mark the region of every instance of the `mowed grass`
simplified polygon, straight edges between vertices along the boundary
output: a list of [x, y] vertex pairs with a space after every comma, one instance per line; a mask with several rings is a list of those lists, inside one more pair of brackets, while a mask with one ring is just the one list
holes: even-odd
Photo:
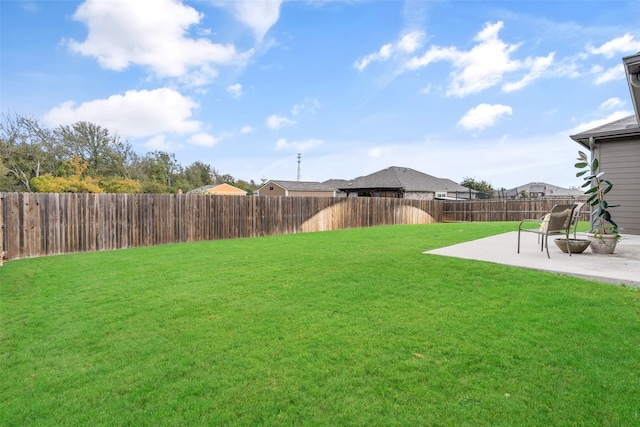
[[293, 425], [297, 426], [376, 425], [528, 426], [571, 425], [640, 425], [640, 292], [635, 289], [493, 264], [422, 254], [426, 250], [516, 229], [513, 222], [384, 227], [163, 246], [12, 261], [0, 268], [0, 425], [136, 425]]

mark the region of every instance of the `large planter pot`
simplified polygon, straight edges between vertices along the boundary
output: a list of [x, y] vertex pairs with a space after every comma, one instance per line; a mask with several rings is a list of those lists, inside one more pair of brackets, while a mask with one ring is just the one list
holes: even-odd
[[600, 234], [596, 235], [592, 233], [587, 233], [587, 238], [591, 241], [590, 245], [592, 252], [600, 254], [612, 254], [614, 251], [618, 240], [618, 236], [614, 234]]
[[581, 253], [589, 247], [591, 241], [587, 239], [574, 239], [558, 238], [554, 240], [555, 243], [562, 252], [567, 253], [569, 249], [571, 254], [577, 254]]

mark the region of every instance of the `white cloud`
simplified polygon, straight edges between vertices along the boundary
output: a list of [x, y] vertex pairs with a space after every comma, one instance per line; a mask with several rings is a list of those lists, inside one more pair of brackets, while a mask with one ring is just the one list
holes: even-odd
[[125, 137], [146, 137], [167, 132], [180, 134], [197, 132], [201, 126], [201, 122], [192, 119], [192, 111], [199, 107], [196, 102], [167, 87], [153, 90], [129, 90], [123, 95], [113, 95], [108, 98], [84, 102], [78, 105], [71, 101], [63, 103], [46, 113], [43, 121], [53, 126], [72, 124], [78, 121], [87, 121], [98, 124]]
[[459, 121], [457, 125], [469, 130], [480, 130], [493, 125], [503, 116], [512, 114], [512, 108], [509, 106], [498, 104], [481, 104], [469, 110]]
[[220, 4], [227, 7], [235, 18], [242, 23], [252, 29], [257, 40], [261, 41], [272, 26], [278, 21], [281, 5], [283, 0], [234, 0], [230, 1], [225, 1]]
[[496, 24], [488, 25], [474, 38], [480, 43], [467, 52], [461, 52], [454, 60], [454, 65], [458, 68], [451, 73], [452, 82], [447, 91], [448, 95], [464, 96], [470, 94], [477, 93], [498, 83], [502, 80], [504, 73], [518, 70], [521, 66], [520, 62], [510, 59], [511, 54], [520, 46], [516, 44], [508, 45], [498, 38], [498, 33], [503, 25], [501, 21]]
[[241, 97], [242, 95], [242, 86], [240, 83], [236, 83], [227, 87], [227, 92], [233, 97], [237, 99]]
[[152, 151], [156, 150], [161, 151], [170, 151], [172, 148], [171, 144], [167, 142], [165, 135], [156, 135], [146, 142], [144, 145], [148, 150]]
[[399, 54], [410, 54], [414, 52], [422, 46], [425, 35], [423, 31], [413, 31], [403, 36], [398, 42], [385, 44], [376, 52], [367, 55], [359, 59], [354, 63], [354, 67], [360, 71], [362, 71], [373, 62], [382, 61], [386, 61]]
[[619, 53], [632, 53], [640, 50], [640, 40], [636, 40], [632, 34], [627, 33], [622, 36], [611, 40], [598, 47], [594, 47], [592, 44], [587, 45], [586, 50], [590, 53], [596, 55], [602, 55], [608, 58], [610, 58]]
[[424, 33], [419, 31], [414, 31], [403, 36], [397, 44], [397, 48], [401, 51], [410, 54], [414, 52], [422, 46], [424, 38]]
[[567, 77], [572, 79], [577, 78], [581, 76], [582, 62], [586, 59], [587, 55], [585, 54], [580, 54], [575, 56], [567, 57], [563, 58], [556, 63], [553, 69], [549, 74], [558, 77]]
[[378, 51], [367, 55], [360, 59], [355, 62], [354, 67], [360, 71], [363, 71], [371, 62], [378, 61], [382, 61], [387, 59], [391, 57], [392, 44], [385, 44]]
[[268, 127], [275, 130], [279, 129], [283, 127], [295, 124], [296, 122], [286, 117], [274, 114], [268, 117], [266, 122]]
[[87, 0], [74, 11], [73, 19], [85, 23], [88, 28], [88, 35], [85, 41], [80, 42], [70, 39], [64, 41], [71, 51], [87, 56], [95, 57], [103, 68], [120, 71], [131, 65], [137, 65], [147, 68], [154, 74], [161, 77], [183, 78], [190, 84], [202, 85], [211, 81], [218, 74], [214, 66], [244, 64], [253, 53], [253, 49], [239, 55], [233, 45], [215, 44], [205, 38], [194, 39], [187, 36], [188, 29], [200, 22], [202, 15], [192, 7], [187, 6], [176, 0]]
[[582, 123], [567, 131], [562, 133], [566, 135], [572, 135], [596, 128], [603, 125], [623, 118], [633, 114], [633, 112], [623, 110], [619, 110], [612, 113], [605, 117], [597, 119]]
[[503, 90], [510, 91], [522, 88], [541, 76], [546, 69], [553, 63], [554, 53], [550, 53], [546, 57], [527, 58], [523, 61], [512, 59], [512, 54], [519, 48], [521, 44], [507, 44], [499, 38], [498, 34], [503, 27], [503, 22], [487, 23], [484, 27], [474, 38], [478, 43], [468, 51], [461, 51], [454, 47], [443, 47], [433, 46], [421, 56], [416, 56], [406, 62], [405, 66], [409, 71], [424, 67], [433, 62], [444, 60], [450, 61], [455, 68], [450, 74], [451, 82], [447, 90], [447, 95], [464, 96], [480, 92], [501, 82], [506, 74], [521, 70], [528, 70], [528, 74], [517, 82], [504, 84]]
[[600, 105], [600, 109], [603, 110], [607, 110], [622, 106], [625, 103], [620, 98], [614, 97], [608, 99]]
[[591, 73], [594, 74], [601, 74], [604, 70], [604, 68], [602, 66], [598, 65], [593, 65], [590, 70]]
[[592, 72], [596, 75], [595, 84], [598, 85], [611, 81], [625, 79], [625, 71], [623, 66], [624, 65], [620, 64], [603, 71], [602, 67], [598, 66], [592, 67]]
[[252, 127], [248, 125], [246, 126], [245, 126], [240, 129], [240, 133], [243, 134], [248, 134], [254, 132], [255, 129]]
[[382, 156], [382, 151], [383, 151], [381, 147], [377, 147], [370, 149], [368, 152], [369, 157], [377, 158]]
[[288, 142], [287, 139], [281, 138], [276, 143], [276, 150], [292, 150], [300, 152], [305, 152], [322, 145], [323, 141], [316, 139], [307, 139], [305, 140]]
[[428, 66], [430, 63], [444, 60], [455, 61], [461, 54], [456, 48], [452, 47], [445, 48], [436, 46], [433, 46], [421, 56], [415, 56], [406, 62], [405, 67], [409, 70], [413, 70]]
[[299, 114], [305, 110], [313, 114], [315, 114], [318, 109], [322, 107], [322, 104], [315, 98], [306, 97], [301, 103], [293, 105], [291, 112], [294, 116]]
[[204, 147], [211, 147], [215, 145], [220, 139], [207, 133], [201, 132], [191, 135], [188, 141], [190, 144], [199, 146]]
[[203, 64], [200, 68], [191, 70], [187, 73], [178, 77], [179, 81], [189, 86], [198, 87], [202, 90], [202, 87], [209, 84], [212, 81], [218, 76], [218, 70], [212, 67], [208, 64]]
[[534, 59], [529, 58], [525, 61], [526, 67], [530, 69], [530, 72], [517, 82], [503, 84], [502, 88], [504, 92], [510, 92], [524, 88], [532, 82], [542, 76], [545, 71], [550, 67], [553, 62], [555, 54], [553, 52], [545, 57], [538, 57]]
[[390, 155], [393, 151], [394, 146], [378, 146], [380, 147], [375, 147], [371, 149], [367, 152], [369, 158], [377, 159], [381, 158], [386, 159], [388, 155]]

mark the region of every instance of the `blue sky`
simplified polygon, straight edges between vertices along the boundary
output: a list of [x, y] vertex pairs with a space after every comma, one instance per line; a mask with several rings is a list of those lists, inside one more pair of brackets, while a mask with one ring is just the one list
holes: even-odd
[[99, 124], [129, 141], [140, 155], [156, 149], [172, 152], [184, 167], [197, 160], [210, 164], [218, 171], [245, 180], [297, 180], [297, 153], [302, 153], [301, 178], [305, 181], [322, 181], [335, 178], [350, 179], [391, 166], [403, 166], [459, 182], [466, 176], [490, 182], [495, 188], [510, 188], [536, 180], [567, 187], [580, 185], [572, 166], [579, 147], [568, 136], [634, 113], [621, 59], [640, 50], [640, 1], [391, 1], [167, 0], [1, 1], [1, 111], [37, 117], [51, 128], [84, 120]]

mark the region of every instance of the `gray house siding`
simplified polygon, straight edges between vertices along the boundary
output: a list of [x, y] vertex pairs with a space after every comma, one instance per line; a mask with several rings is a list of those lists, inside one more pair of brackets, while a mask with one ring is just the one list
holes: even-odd
[[608, 141], [596, 141], [594, 146], [595, 154], [600, 163], [600, 170], [605, 172], [604, 178], [609, 180], [615, 185], [607, 197], [609, 203], [621, 205], [611, 210], [613, 218], [622, 230], [622, 234], [640, 234], [640, 138], [634, 139], [629, 138], [624, 140]]

